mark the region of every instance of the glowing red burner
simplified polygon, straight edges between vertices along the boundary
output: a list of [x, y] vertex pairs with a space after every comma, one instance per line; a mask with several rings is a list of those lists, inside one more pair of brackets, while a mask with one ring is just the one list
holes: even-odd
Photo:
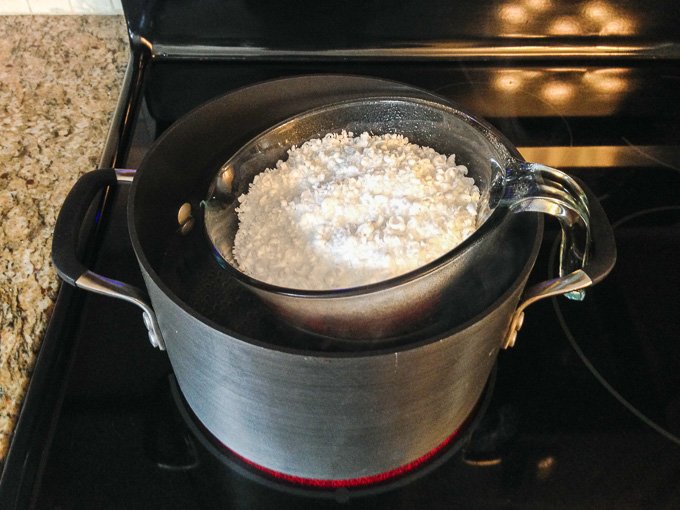
[[420, 457], [406, 464], [386, 472], [374, 475], [347, 479], [318, 479], [301, 477], [280, 472], [257, 464], [238, 454], [224, 445], [232, 454], [245, 463], [254, 468], [274, 478], [298, 485], [327, 489], [334, 489], [366, 486], [386, 481], [414, 470], [426, 462], [447, 446], [458, 434], [461, 429], [457, 429], [454, 433], [447, 437], [444, 441], [428, 452]]

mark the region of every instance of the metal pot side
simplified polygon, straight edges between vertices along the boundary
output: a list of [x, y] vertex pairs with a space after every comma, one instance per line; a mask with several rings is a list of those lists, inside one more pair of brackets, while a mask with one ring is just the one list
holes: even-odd
[[227, 447], [250, 461], [273, 470], [303, 478], [337, 480], [380, 474], [402, 466], [422, 456], [440, 444], [462, 425], [477, 403], [494, 363], [526, 279], [501, 298], [488, 313], [454, 332], [423, 344], [387, 352], [337, 355], [314, 352], [287, 352], [229, 334], [205, 323], [183, 309], [159, 288], [142, 266], [142, 270], [180, 388], [189, 405], [206, 428]]

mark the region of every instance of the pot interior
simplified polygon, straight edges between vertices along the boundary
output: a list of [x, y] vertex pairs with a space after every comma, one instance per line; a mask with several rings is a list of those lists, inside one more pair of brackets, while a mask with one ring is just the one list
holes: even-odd
[[[279, 80], [249, 87], [224, 96], [188, 114], [169, 129], [154, 145], [142, 163], [135, 178], [128, 209], [131, 238], [138, 259], [151, 281], [190, 314], [233, 337], [294, 349], [319, 350], [370, 350], [417, 343], [436, 338], [481, 314], [511, 288], [522, 283], [533, 265], [542, 229], [542, 221], [538, 215], [507, 215], [504, 220], [509, 233], [506, 244], [500, 248], [496, 263], [469, 277], [467, 284], [485, 290], [479, 299], [467, 301], [445, 299], [439, 311], [418, 331], [407, 336], [368, 341], [360, 344], [304, 333], [282, 323], [255, 297], [241, 286], [216, 262], [210, 243], [204, 233], [200, 208], [211, 182], [222, 165], [250, 139], [272, 126], [302, 111], [339, 101], [383, 94], [387, 96], [403, 95], [434, 99], [429, 93], [391, 82], [360, 77], [316, 76]], [[189, 233], [182, 234], [177, 219], [178, 209], [186, 202], [192, 205], [195, 225]], [[475, 167], [464, 159], [479, 153], [471, 147], [468, 156], [458, 149], [462, 162]], [[426, 144], [427, 139], [413, 138], [416, 143]], [[491, 173], [487, 173], [485, 182], [491, 182]]]

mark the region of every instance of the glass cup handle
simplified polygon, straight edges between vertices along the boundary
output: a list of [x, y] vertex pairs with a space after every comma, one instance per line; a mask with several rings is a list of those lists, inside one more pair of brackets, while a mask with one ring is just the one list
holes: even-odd
[[551, 296], [562, 295], [570, 299], [579, 301], [585, 299], [585, 289], [603, 279], [613, 268], [616, 258], [616, 250], [612, 228], [598, 201], [586, 187], [564, 172], [547, 166], [535, 163], [518, 162], [515, 167], [508, 170], [505, 181], [505, 191], [501, 201], [513, 212], [539, 212], [556, 217], [560, 223], [561, 231], [559, 266], [559, 277], [533, 285], [524, 292], [521, 301], [513, 315], [503, 345], [505, 349], [513, 346], [524, 321], [524, 310], [532, 303]]

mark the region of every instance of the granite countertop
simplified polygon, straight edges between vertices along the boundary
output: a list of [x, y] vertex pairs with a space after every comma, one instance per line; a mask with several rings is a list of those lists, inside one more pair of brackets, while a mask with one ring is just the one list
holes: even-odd
[[50, 261], [51, 239], [57, 214], [65, 197], [79, 175], [96, 167], [103, 147], [126, 67], [128, 43], [122, 16], [0, 16], [0, 462], [4, 459], [38, 351], [47, 326], [60, 283]]

